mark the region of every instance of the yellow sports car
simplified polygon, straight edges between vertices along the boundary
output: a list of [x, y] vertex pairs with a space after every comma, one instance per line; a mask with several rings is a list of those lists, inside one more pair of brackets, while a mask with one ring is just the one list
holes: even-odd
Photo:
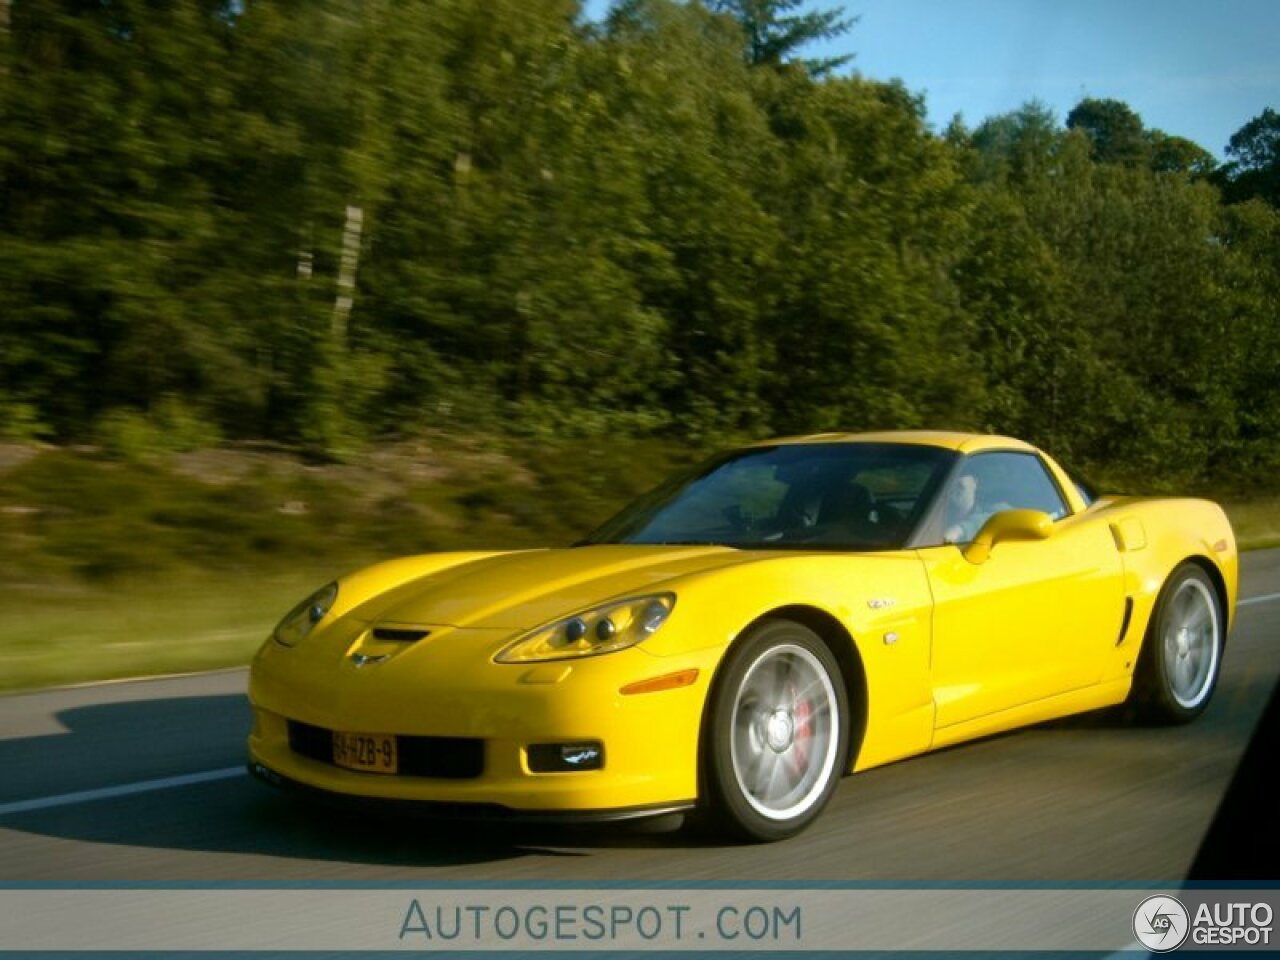
[[683, 810], [741, 839], [774, 840], [798, 833], [822, 811], [842, 775], [997, 731], [1129, 701], [1149, 717], [1180, 723], [1201, 713], [1213, 692], [1237, 594], [1237, 553], [1230, 525], [1219, 506], [1202, 500], [1095, 498], [1048, 456], [1026, 443], [1004, 437], [932, 432], [820, 435], [771, 441], [725, 453], [639, 499], [582, 542], [565, 549], [433, 554], [391, 560], [341, 578], [295, 606], [252, 662], [250, 770], [269, 783], [358, 798], [410, 801], [442, 813], [620, 819]]

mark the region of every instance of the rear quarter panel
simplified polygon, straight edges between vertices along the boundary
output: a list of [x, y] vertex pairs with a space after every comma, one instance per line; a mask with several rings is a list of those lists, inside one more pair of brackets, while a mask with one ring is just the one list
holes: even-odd
[[1107, 498], [1098, 501], [1088, 509], [1108, 521], [1124, 564], [1125, 595], [1134, 601], [1129, 624], [1105, 680], [1132, 674], [1163, 585], [1176, 568], [1188, 561], [1198, 563], [1209, 573], [1222, 595], [1227, 631], [1234, 622], [1238, 585], [1238, 552], [1232, 528], [1222, 508], [1211, 501], [1187, 498]]

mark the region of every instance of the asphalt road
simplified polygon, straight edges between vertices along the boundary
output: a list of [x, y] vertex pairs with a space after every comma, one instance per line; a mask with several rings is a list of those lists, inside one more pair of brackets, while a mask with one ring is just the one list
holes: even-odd
[[345, 811], [303, 808], [241, 774], [248, 717], [243, 670], [0, 697], [0, 881], [160, 880], [465, 881], [593, 880], [1018, 880], [1176, 881], [1184, 876], [1280, 671], [1280, 549], [1244, 555], [1239, 613], [1215, 699], [1197, 723], [1177, 729], [1137, 728], [1107, 714], [1075, 718], [940, 751], [845, 779], [823, 818], [802, 836], [780, 844], [744, 847], [707, 846], [675, 830], [674, 818], [642, 826], [575, 828], [517, 827], [376, 819]]

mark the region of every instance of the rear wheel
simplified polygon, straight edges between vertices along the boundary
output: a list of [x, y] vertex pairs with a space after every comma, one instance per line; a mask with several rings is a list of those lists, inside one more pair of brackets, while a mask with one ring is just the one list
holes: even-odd
[[778, 620], [762, 623], [733, 648], [717, 682], [703, 754], [704, 776], [709, 802], [703, 824], [738, 839], [762, 841], [782, 840], [807, 828], [828, 802], [842, 773], [848, 744], [847, 699], [839, 668], [831, 651], [811, 629], [792, 621]]
[[1205, 571], [1196, 564], [1186, 563], [1173, 572], [1161, 592], [1146, 635], [1135, 678], [1133, 697], [1142, 714], [1149, 720], [1172, 723], [1187, 723], [1203, 712], [1213, 692], [1218, 678], [1225, 631], [1224, 617], [1216, 590]]

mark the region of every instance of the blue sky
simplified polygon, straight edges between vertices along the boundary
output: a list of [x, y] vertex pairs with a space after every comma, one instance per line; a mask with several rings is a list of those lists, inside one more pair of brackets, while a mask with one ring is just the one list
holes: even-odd
[[[959, 112], [972, 127], [988, 116], [1011, 110], [1034, 98], [1048, 104], [1062, 119], [1084, 95], [1125, 100], [1149, 126], [1192, 139], [1220, 158], [1231, 134], [1265, 107], [1280, 108], [1280, 0], [829, 0], [818, 0], [809, 5], [823, 10], [843, 5], [847, 15], [861, 18], [851, 32], [829, 44], [812, 47], [808, 55], [856, 54], [851, 68], [872, 79], [900, 78], [910, 90], [925, 93], [930, 123], [941, 129]], [[586, 0], [587, 14], [596, 17], [609, 7], [608, 0]]]

